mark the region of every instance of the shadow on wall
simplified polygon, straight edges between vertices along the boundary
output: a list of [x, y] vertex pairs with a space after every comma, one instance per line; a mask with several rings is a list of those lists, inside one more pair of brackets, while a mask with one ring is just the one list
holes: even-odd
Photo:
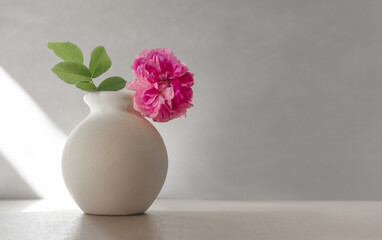
[[62, 149], [66, 138], [65, 134], [58, 129], [33, 100], [0, 66], [0, 80], [3, 92], [0, 95], [0, 108], [2, 112], [0, 120], [0, 178], [1, 182], [0, 187], [0, 198], [9, 198], [13, 197], [24, 198], [38, 197], [49, 198], [60, 198], [69, 196], [65, 188], [61, 175], [60, 161]]
[[7, 161], [0, 153], [0, 199], [36, 199], [40, 197], [38, 195], [29, 185]]

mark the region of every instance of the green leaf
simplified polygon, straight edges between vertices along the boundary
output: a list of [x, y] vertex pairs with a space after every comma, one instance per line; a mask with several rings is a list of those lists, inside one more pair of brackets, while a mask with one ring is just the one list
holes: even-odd
[[105, 48], [103, 46], [99, 46], [94, 49], [91, 54], [91, 58], [89, 66], [89, 68], [93, 78], [95, 78], [99, 76], [108, 70], [111, 66], [111, 61], [109, 57], [106, 52]]
[[82, 81], [78, 82], [77, 81], [76, 87], [82, 90], [89, 92], [94, 92], [98, 91], [97, 87], [91, 82], [87, 82]]
[[70, 42], [49, 42], [48, 44], [48, 48], [54, 51], [55, 54], [59, 57], [65, 61], [73, 61], [81, 63], [84, 61], [82, 52], [78, 46]]
[[101, 91], [116, 91], [120, 90], [126, 86], [126, 82], [123, 78], [119, 77], [110, 77], [106, 79], [98, 86], [98, 90]]
[[88, 68], [82, 64], [77, 62], [61, 62], [57, 64], [51, 69], [51, 70], [62, 80], [70, 84], [75, 84], [78, 82], [83, 81], [88, 82], [92, 81], [91, 76], [91, 74]]

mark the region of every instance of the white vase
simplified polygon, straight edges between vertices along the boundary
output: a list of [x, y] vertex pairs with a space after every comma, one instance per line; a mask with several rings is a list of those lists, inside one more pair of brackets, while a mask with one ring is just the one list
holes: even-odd
[[131, 215], [143, 213], [148, 209], [159, 193], [165, 181], [168, 165], [166, 148], [160, 135], [153, 125], [133, 109], [133, 95], [126, 92], [97, 92], [87, 94], [83, 97], [90, 109], [90, 114], [73, 130], [68, 139], [64, 149], [62, 161], [62, 171], [65, 183], [71, 195], [82, 211], [89, 214], [104, 215]]

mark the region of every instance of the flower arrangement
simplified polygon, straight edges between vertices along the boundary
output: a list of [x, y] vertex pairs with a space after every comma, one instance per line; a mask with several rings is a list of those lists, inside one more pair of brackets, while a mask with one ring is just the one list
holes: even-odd
[[157, 122], [166, 122], [173, 119], [186, 116], [186, 110], [194, 105], [192, 103], [193, 94], [192, 87], [194, 83], [193, 75], [185, 64], [176, 58], [171, 49], [167, 48], [160, 48], [151, 50], [145, 49], [136, 56], [131, 67], [136, 79], [128, 82], [121, 77], [116, 76], [107, 78], [100, 83], [97, 88], [93, 80], [108, 71], [112, 63], [104, 47], [100, 46], [96, 47], [92, 52], [89, 67], [85, 66], [82, 51], [77, 45], [69, 42], [50, 42], [47, 47], [55, 52], [55, 54], [63, 60], [52, 68], [53, 73], [66, 83], [75, 85], [79, 89], [89, 92], [106, 91], [117, 91], [125, 88], [135, 91], [134, 98], [134, 109]]

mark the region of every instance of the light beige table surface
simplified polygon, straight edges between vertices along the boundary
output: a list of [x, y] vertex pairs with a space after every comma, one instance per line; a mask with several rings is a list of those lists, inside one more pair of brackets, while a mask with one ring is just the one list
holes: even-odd
[[382, 239], [382, 202], [246, 202], [212, 201], [168, 200], [157, 200], [149, 210], [143, 215], [120, 217], [94, 216], [83, 214], [73, 203], [41, 200], [39, 201], [0, 201], [0, 239], [24, 240], [45, 239], [89, 239], [93, 240], [102, 239], [129, 239], [182, 240], [193, 239], [197, 240], [208, 239], [230, 239], [234, 240], [245, 239], [280, 239], [284, 240], [293, 239], [301, 240], [322, 239], [345, 240], [358, 239]]

